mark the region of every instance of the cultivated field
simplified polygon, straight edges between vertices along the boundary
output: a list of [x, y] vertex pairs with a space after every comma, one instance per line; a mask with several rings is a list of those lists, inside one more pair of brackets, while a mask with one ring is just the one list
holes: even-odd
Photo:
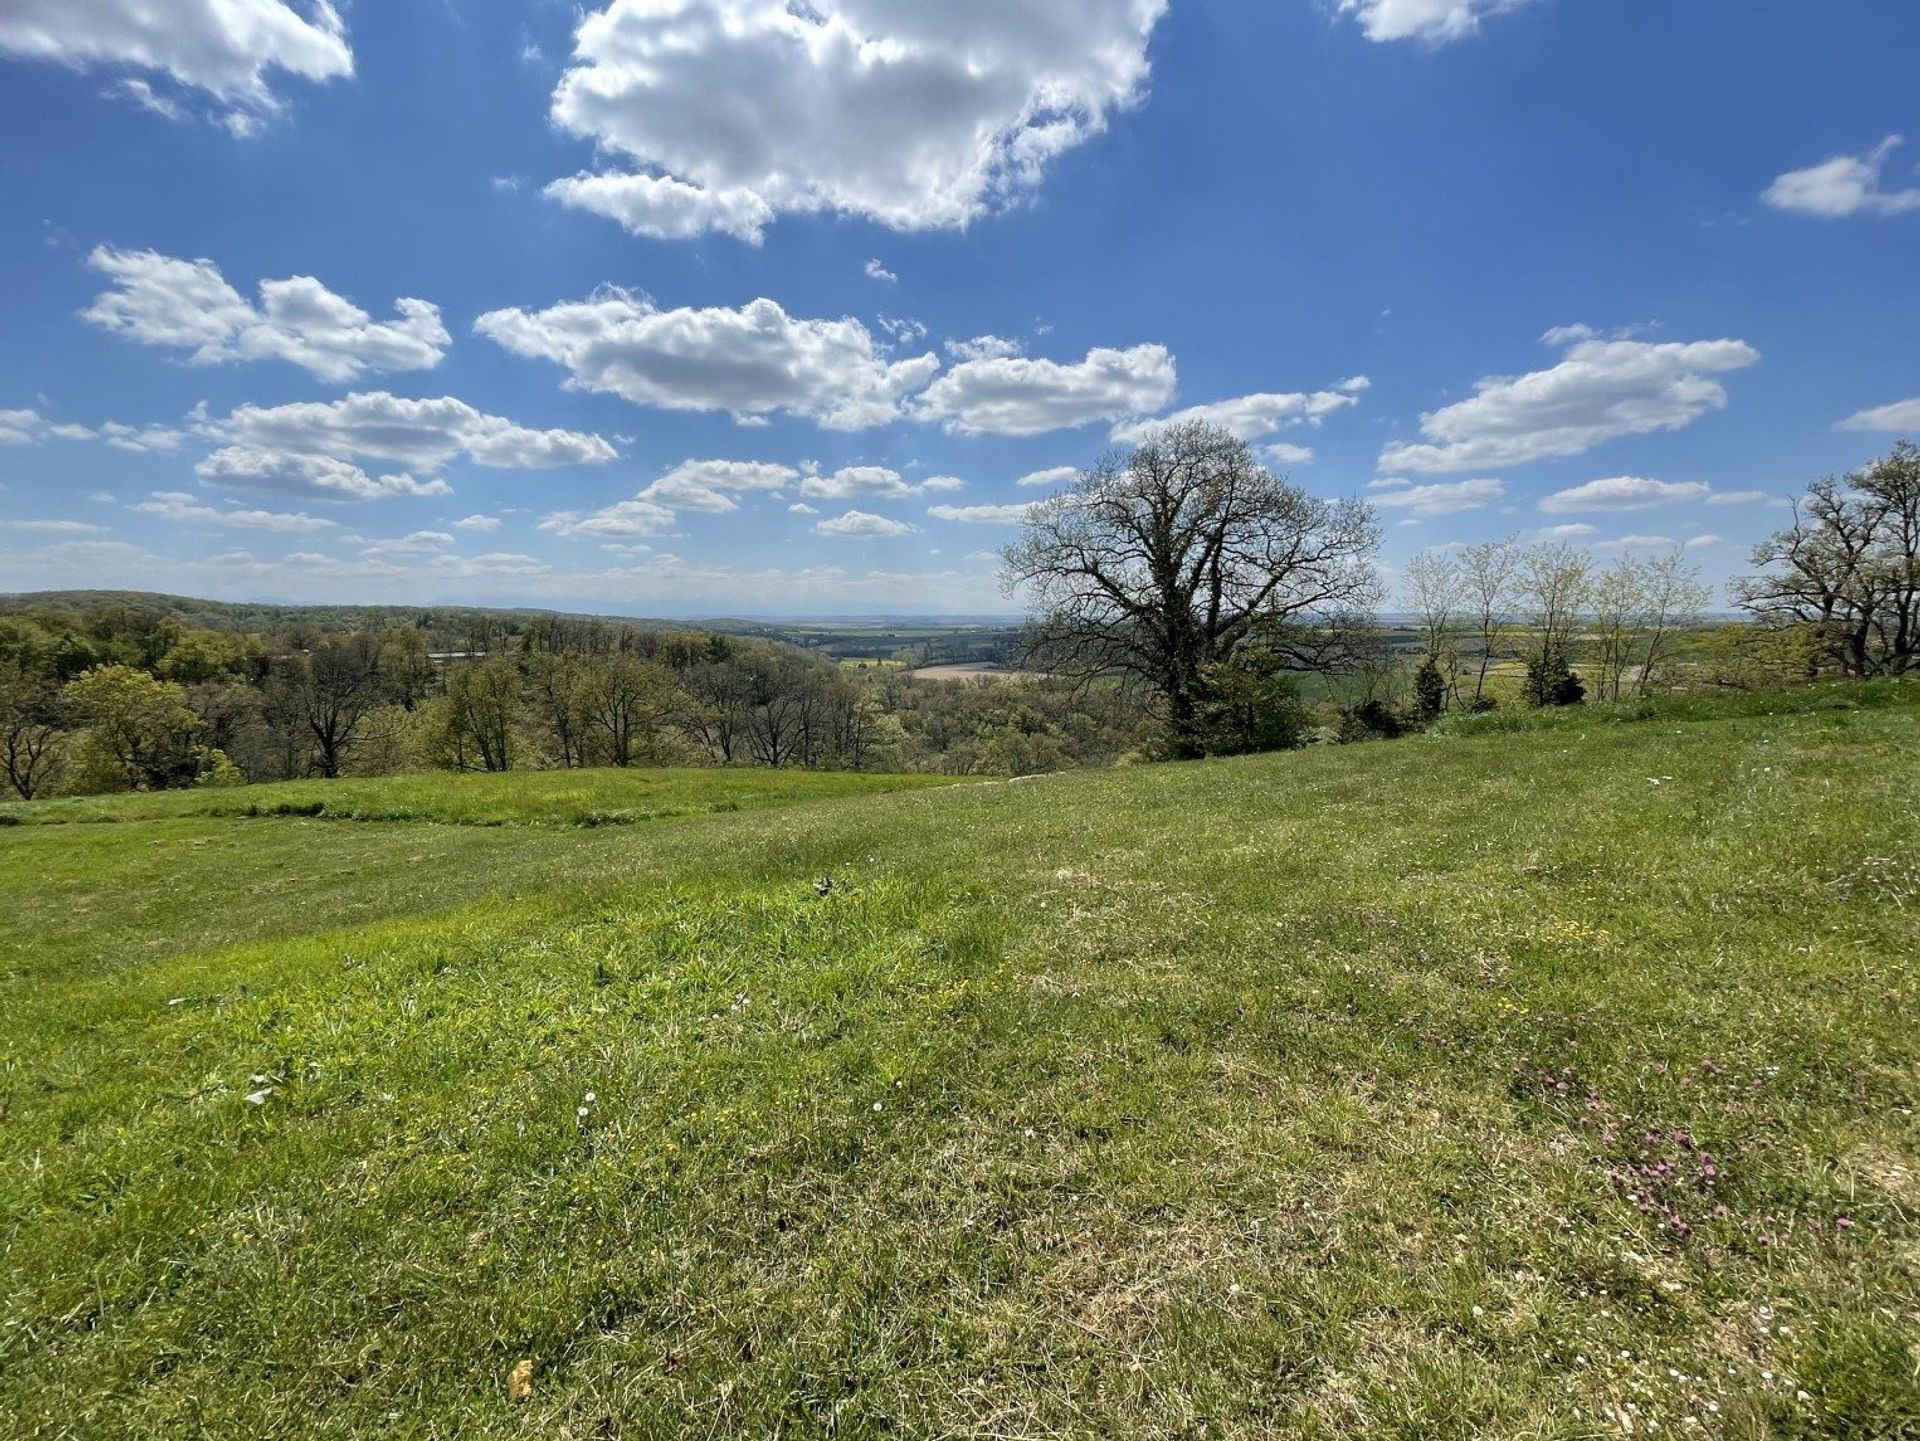
[[428, 778], [13, 807], [0, 834], [0, 1431], [25, 1437], [1279, 1436], [1915, 1435], [1920, 1304], [1920, 686], [1464, 722], [1448, 736], [1290, 755], [931, 788], [891, 779], [744, 775]]

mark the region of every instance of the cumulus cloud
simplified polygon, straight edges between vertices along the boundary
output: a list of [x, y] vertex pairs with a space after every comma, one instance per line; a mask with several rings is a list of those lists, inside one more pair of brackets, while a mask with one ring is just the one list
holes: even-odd
[[1685, 549], [1697, 549], [1710, 547], [1722, 543], [1720, 536], [1712, 534], [1703, 534], [1691, 538], [1685, 544]]
[[[1920, 396], [1912, 399], [1858, 412], [1840, 423], [1840, 428], [1853, 431], [1904, 432], [1920, 431]], [[4, 420], [4, 413], [0, 413], [0, 420]]]
[[1261, 448], [1260, 455], [1269, 465], [1279, 468], [1308, 465], [1314, 461], [1316, 453], [1313, 448], [1290, 443], [1274, 443]]
[[1147, 42], [1168, 0], [1082, 0], [1042, 5], [955, 0], [611, 0], [577, 26], [573, 61], [552, 95], [551, 119], [625, 166], [556, 181], [547, 192], [561, 202], [609, 216], [636, 234], [677, 239], [717, 230], [754, 243], [778, 214], [837, 211], [869, 218], [901, 231], [962, 226], [996, 205], [1032, 191], [1053, 158], [1104, 130], [1112, 114], [1142, 96], [1149, 71]]
[[966, 339], [947, 339], [942, 345], [950, 359], [960, 362], [1023, 356], [1026, 352], [1026, 344], [1021, 340], [988, 334]]
[[1072, 483], [1079, 475], [1078, 468], [1071, 466], [1058, 466], [1035, 471], [1022, 476], [1016, 482], [1017, 487], [1035, 489], [1056, 489]]
[[1414, 485], [1403, 481], [1388, 480], [1374, 483], [1379, 492], [1369, 502], [1382, 509], [1407, 511], [1411, 517], [1434, 517], [1481, 509], [1505, 496], [1505, 488], [1501, 479], [1483, 478], [1455, 482]]
[[1767, 503], [1775, 499], [1768, 492], [1757, 490], [1738, 490], [1740, 491], [1713, 492], [1706, 499], [1706, 503], [1711, 506], [1730, 506]]
[[1472, 398], [1422, 416], [1421, 428], [1427, 443], [1395, 443], [1382, 450], [1381, 470], [1435, 473], [1515, 465], [1546, 458], [1576, 456], [1616, 437], [1681, 429], [1726, 404], [1726, 389], [1712, 376], [1754, 365], [1761, 357], [1751, 345], [1734, 339], [1678, 343], [1656, 343], [1596, 336], [1580, 327], [1549, 333], [1548, 343], [1566, 347], [1564, 360], [1549, 369], [1520, 376], [1480, 380]]
[[1530, 0], [1335, 0], [1338, 13], [1356, 19], [1369, 39], [1376, 42], [1414, 39], [1433, 44], [1444, 44], [1476, 34], [1486, 18], [1519, 8]]
[[924, 488], [949, 489], [947, 484], [919, 486], [908, 483], [898, 471], [881, 466], [852, 466], [843, 468], [829, 475], [809, 475], [800, 483], [801, 494], [808, 497], [838, 500], [854, 499], [889, 500], [905, 498]]
[[[264, 115], [278, 110], [283, 104], [268, 82], [276, 69], [317, 83], [353, 74], [353, 58], [342, 20], [328, 0], [293, 5], [279, 0], [171, 0], [163, 7], [146, 0], [10, 0], [0, 11], [0, 53], [80, 67], [126, 66], [161, 75], [184, 89], [201, 92], [231, 107], [223, 118], [231, 129], [244, 133]], [[141, 80], [132, 98], [163, 114], [181, 108]]]
[[133, 510], [172, 522], [199, 523], [283, 533], [304, 533], [334, 528], [336, 522], [298, 512], [281, 512], [235, 507], [224, 508], [207, 505], [186, 492], [156, 490], [148, 500], [132, 505]]
[[141, 343], [185, 352], [190, 363], [207, 364], [237, 360], [278, 359], [302, 367], [325, 381], [349, 381], [369, 370], [388, 372], [429, 369], [438, 364], [450, 342], [436, 305], [406, 297], [394, 302], [399, 319], [381, 322], [310, 276], [261, 281], [257, 306], [234, 289], [210, 259], [182, 260], [150, 251], [124, 251], [101, 247], [92, 251], [87, 263], [115, 283], [81, 314], [88, 322]]
[[390, 559], [432, 555], [453, 549], [455, 538], [447, 532], [421, 530], [403, 536], [375, 540], [362, 549], [361, 554], [368, 559]]
[[960, 507], [944, 505], [936, 505], [929, 508], [928, 513], [933, 518], [957, 523], [995, 525], [1013, 525], [1023, 522], [1033, 503], [1015, 503], [1011, 504], [994, 504]]
[[538, 528], [569, 539], [617, 539], [657, 534], [671, 526], [676, 518], [673, 511], [652, 501], [634, 498], [588, 513], [566, 510], [554, 512], [542, 518]]
[[490, 533], [499, 529], [502, 523], [498, 517], [476, 512], [453, 522], [454, 528], [483, 533]]
[[1340, 388], [1309, 393], [1259, 393], [1192, 407], [1155, 419], [1134, 419], [1115, 426], [1110, 437], [1120, 444], [1138, 444], [1167, 425], [1199, 422], [1225, 429], [1240, 440], [1252, 440], [1272, 433], [1287, 425], [1303, 423], [1317, 426], [1326, 416], [1357, 403], [1359, 393], [1368, 383], [1362, 376]]
[[409, 399], [384, 392], [355, 393], [335, 402], [303, 402], [268, 408], [244, 404], [216, 430], [239, 445], [265, 452], [344, 459], [367, 457], [431, 471], [462, 453], [483, 467], [507, 469], [536, 469], [611, 462], [617, 455], [611, 444], [597, 435], [560, 429], [536, 430], [481, 411], [455, 398]]
[[1031, 435], [1161, 410], [1177, 392], [1177, 375], [1173, 358], [1164, 346], [1148, 343], [1125, 350], [1091, 349], [1083, 361], [1072, 363], [1014, 357], [996, 357], [965, 361], [940, 376], [913, 401], [913, 411], [920, 418], [942, 422], [947, 430], [962, 434]]
[[924, 385], [940, 367], [934, 354], [890, 362], [866, 327], [856, 319], [813, 320], [790, 317], [774, 300], [758, 299], [741, 308], [660, 310], [644, 297], [609, 289], [587, 300], [531, 312], [516, 308], [489, 312], [476, 321], [476, 330], [515, 354], [551, 361], [568, 369], [572, 387], [618, 395], [636, 404], [671, 410], [727, 412], [744, 422], [781, 412], [812, 419], [829, 428], [855, 430], [888, 423], [897, 417], [901, 398]]
[[743, 492], [777, 492], [797, 479], [800, 472], [781, 464], [716, 460], [688, 460], [660, 477], [641, 493], [641, 498], [671, 508], [720, 513], [738, 510], [738, 502], [731, 497]]
[[1890, 135], [1871, 151], [1859, 156], [1838, 155], [1811, 167], [1782, 174], [1763, 192], [1762, 200], [1777, 209], [1823, 219], [1838, 219], [1864, 215], [1883, 217], [1920, 211], [1920, 186], [1889, 190], [1882, 186], [1883, 171], [1891, 155], [1904, 143], [1899, 135]]
[[912, 532], [915, 528], [908, 524], [856, 509], [851, 509], [840, 516], [816, 523], [812, 529], [821, 535], [837, 537], [894, 537]]
[[165, 426], [136, 426], [110, 421], [95, 427], [69, 422], [52, 422], [30, 409], [0, 410], [0, 445], [19, 445], [34, 444], [49, 438], [77, 441], [101, 441], [114, 448], [138, 453], [167, 452], [177, 449], [187, 437], [185, 431]]
[[864, 272], [867, 277], [881, 283], [893, 284], [898, 282], [899, 276], [888, 269], [878, 258], [868, 260], [864, 268]]
[[226, 446], [213, 452], [196, 466], [196, 473], [205, 484], [285, 497], [340, 501], [361, 501], [401, 495], [428, 496], [450, 494], [452, 489], [438, 477], [422, 480], [403, 472], [374, 477], [350, 462], [332, 456], [284, 452], [252, 446]]
[[1654, 508], [1665, 505], [1706, 500], [1711, 494], [1709, 485], [1697, 482], [1670, 482], [1638, 477], [1614, 477], [1596, 480], [1551, 494], [1539, 502], [1540, 510], [1550, 513], [1596, 512], [1621, 512]]

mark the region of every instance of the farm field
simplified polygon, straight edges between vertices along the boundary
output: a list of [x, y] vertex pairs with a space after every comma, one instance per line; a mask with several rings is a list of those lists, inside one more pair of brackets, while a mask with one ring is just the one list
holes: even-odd
[[13, 806], [0, 833], [0, 1430], [25, 1437], [1285, 1436], [1916, 1435], [1920, 1317], [1920, 687], [1887, 685], [1469, 720], [1408, 742], [992, 783], [736, 772], [401, 778]]

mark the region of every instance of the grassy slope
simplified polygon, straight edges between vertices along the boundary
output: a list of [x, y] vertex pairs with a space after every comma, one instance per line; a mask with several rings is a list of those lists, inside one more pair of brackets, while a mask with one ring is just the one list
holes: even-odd
[[0, 804], [0, 823], [110, 822], [190, 817], [246, 817], [308, 815], [336, 819], [393, 821], [418, 820], [468, 825], [615, 825], [778, 806], [952, 783], [938, 776], [727, 769], [609, 769], [466, 775], [434, 772], [386, 778], [287, 782], [281, 784], [69, 799], [31, 804]]
[[[1583, 726], [865, 798], [600, 831], [198, 818], [0, 830], [0, 1274], [0, 1413], [20, 1435], [417, 1436], [791, 1434], [1582, 1436], [1661, 1427], [1712, 1435], [1893, 1434], [1917, 1414], [1913, 1346], [1920, 1265], [1914, 956], [1920, 949], [1920, 712], [1903, 696], [1879, 709]], [[509, 1404], [504, 1378], [534, 1359], [533, 1399]]]

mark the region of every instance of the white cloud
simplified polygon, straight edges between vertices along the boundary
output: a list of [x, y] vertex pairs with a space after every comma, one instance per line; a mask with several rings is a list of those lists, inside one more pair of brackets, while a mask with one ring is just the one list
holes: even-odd
[[1121, 444], [1137, 444], [1164, 427], [1177, 424], [1199, 422], [1225, 429], [1240, 440], [1250, 440], [1272, 433], [1286, 425], [1304, 423], [1317, 426], [1327, 415], [1357, 403], [1357, 392], [1343, 389], [1304, 393], [1269, 393], [1257, 394], [1191, 407], [1157, 419], [1136, 419], [1114, 426], [1110, 438]]
[[1072, 483], [1080, 473], [1076, 466], [1059, 466], [1031, 472], [1021, 477], [1016, 483], [1019, 488], [1042, 489], [1056, 489]]
[[369, 370], [386, 372], [429, 369], [438, 364], [450, 342], [436, 305], [406, 297], [394, 302], [400, 318], [381, 323], [310, 276], [261, 281], [258, 306], [242, 297], [209, 259], [181, 260], [150, 251], [120, 251], [100, 246], [89, 255], [88, 265], [110, 277], [116, 287], [100, 295], [81, 316], [91, 323], [141, 343], [183, 351], [194, 364], [274, 358], [299, 366], [326, 381], [349, 381]]
[[820, 513], [819, 509], [804, 502], [794, 502], [788, 506], [788, 511], [793, 514], [804, 515], [816, 515]]
[[936, 519], [967, 524], [1010, 525], [1023, 522], [1033, 503], [980, 505], [961, 507], [938, 505], [929, 508], [928, 514]]
[[1676, 542], [1671, 537], [1654, 534], [1631, 534], [1614, 539], [1594, 542], [1595, 548], [1614, 549], [1643, 549], [1672, 547]]
[[1500, 479], [1482, 478], [1456, 482], [1412, 485], [1406, 483], [1378, 482], [1383, 491], [1370, 502], [1383, 509], [1405, 510], [1415, 517], [1433, 517], [1480, 509], [1504, 497], [1505, 487]]
[[961, 362], [1016, 357], [1026, 354], [1026, 346], [1024, 341], [989, 334], [966, 339], [948, 339], [942, 345], [950, 359]]
[[872, 466], [854, 466], [843, 468], [828, 476], [810, 475], [800, 483], [801, 494], [808, 497], [839, 500], [860, 498], [871, 499], [899, 499], [914, 494], [916, 488], [906, 482], [899, 472], [886, 467]]
[[660, 477], [641, 493], [641, 498], [670, 508], [722, 513], [739, 509], [732, 496], [744, 492], [777, 492], [798, 478], [799, 472], [786, 465], [718, 460], [688, 460]]
[[1270, 465], [1282, 468], [1308, 465], [1314, 461], [1316, 453], [1313, 448], [1289, 443], [1274, 443], [1261, 448], [1260, 454]]
[[816, 523], [812, 530], [822, 535], [838, 537], [889, 537], [907, 534], [914, 530], [914, 526], [856, 509], [852, 509], [838, 517]]
[[335, 402], [304, 402], [269, 408], [243, 405], [217, 429], [237, 444], [267, 451], [340, 458], [369, 457], [431, 470], [464, 453], [480, 466], [505, 469], [535, 469], [610, 462], [618, 457], [612, 446], [598, 435], [564, 430], [535, 430], [481, 411], [455, 398], [409, 399], [383, 392], [355, 393]]
[[1893, 134], [1863, 156], [1835, 156], [1815, 166], [1783, 174], [1773, 181], [1761, 198], [1777, 209], [1825, 219], [1848, 218], [1863, 214], [1883, 217], [1920, 211], [1920, 187], [1886, 190], [1880, 183], [1886, 162], [1903, 142], [1901, 137]]
[[539, 523], [539, 528], [569, 539], [599, 539], [654, 535], [675, 523], [676, 517], [672, 510], [651, 501], [635, 498], [586, 514], [574, 511], [558, 511], [544, 517]]
[[891, 271], [879, 260], [876, 258], [868, 260], [864, 268], [864, 272], [867, 277], [878, 282], [889, 284], [894, 284], [898, 282], [899, 276]]
[[498, 530], [503, 522], [497, 517], [476, 512], [453, 522], [454, 528], [481, 533], [490, 533]]
[[60, 519], [0, 519], [0, 526], [10, 529], [29, 533], [63, 535], [85, 535], [101, 533], [104, 528], [94, 523]]
[[1529, 0], [1335, 0], [1338, 13], [1358, 20], [1369, 40], [1380, 42], [1413, 39], [1441, 45], [1478, 33], [1483, 19], [1519, 8]]
[[835, 429], [863, 429], [895, 420], [903, 396], [922, 387], [940, 367], [934, 354], [891, 362], [857, 319], [813, 320], [792, 318], [774, 301], [760, 298], [737, 310], [724, 308], [660, 310], [643, 297], [608, 289], [585, 301], [529, 312], [514, 307], [482, 315], [474, 328], [515, 354], [552, 361], [568, 368], [571, 387], [615, 394], [634, 403], [679, 411], [722, 411], [744, 421], [787, 412]]
[[1597, 534], [1597, 527], [1587, 523], [1573, 522], [1552, 525], [1533, 531], [1534, 538], [1542, 540], [1572, 540]]
[[915, 344], [925, 339], [929, 334], [928, 327], [917, 319], [895, 317], [881, 314], [876, 317], [876, 323], [894, 344], [904, 346]]
[[417, 531], [401, 537], [379, 539], [366, 546], [360, 554], [369, 559], [383, 559], [432, 555], [449, 550], [455, 545], [455, 539], [451, 534], [441, 531]]
[[196, 466], [196, 474], [207, 484], [271, 495], [337, 501], [360, 501], [400, 495], [428, 496], [451, 494], [451, 488], [440, 479], [421, 480], [402, 472], [374, 478], [348, 461], [325, 455], [293, 453], [250, 446], [227, 446], [213, 452]]
[[200, 523], [284, 533], [302, 533], [334, 528], [335, 522], [298, 512], [278, 512], [255, 509], [223, 508], [206, 505], [184, 491], [153, 492], [149, 500], [132, 505], [133, 510], [173, 522]]
[[1730, 506], [1767, 503], [1774, 499], [1768, 492], [1757, 490], [1739, 490], [1741, 491], [1714, 492], [1706, 498], [1706, 503], [1711, 506]]
[[1173, 358], [1162, 345], [1148, 344], [1125, 350], [1093, 349], [1077, 364], [1009, 356], [965, 361], [939, 377], [913, 401], [913, 412], [923, 419], [942, 421], [948, 430], [962, 434], [1030, 435], [1161, 410], [1177, 392], [1177, 375]]
[[[1848, 430], [1889, 432], [1898, 431], [1920, 431], [1920, 396], [1912, 399], [1858, 412], [1840, 423], [1840, 428]], [[4, 413], [0, 413], [0, 420], [4, 420]]]
[[58, 423], [47, 420], [31, 409], [0, 410], [0, 444], [34, 444], [48, 438], [76, 441], [100, 440], [115, 448], [133, 452], [167, 452], [177, 449], [187, 436], [184, 431], [162, 426], [135, 427], [110, 420], [96, 428], [69, 422]]
[[1685, 544], [1686, 549], [1697, 549], [1710, 547], [1722, 543], [1720, 536], [1712, 534], [1702, 534], [1689, 539]]
[[1474, 397], [1422, 416], [1421, 429], [1429, 444], [1389, 444], [1379, 458], [1382, 470], [1433, 473], [1516, 465], [1545, 458], [1575, 456], [1616, 437], [1680, 429], [1727, 403], [1726, 391], [1712, 375], [1754, 365], [1760, 358], [1755, 348], [1737, 339], [1668, 344], [1600, 338], [1582, 330], [1562, 330], [1548, 340], [1566, 347], [1565, 358], [1552, 368], [1517, 377], [1488, 378], [1477, 383]]
[[[225, 118], [242, 122], [279, 109], [282, 103], [267, 82], [273, 69], [318, 82], [352, 75], [353, 59], [341, 18], [326, 0], [294, 7], [279, 0], [169, 0], [163, 7], [148, 0], [9, 0], [0, 11], [0, 52], [79, 67], [126, 66], [165, 75], [182, 88], [201, 91], [236, 109]], [[150, 108], [178, 107], [139, 81]]]
[[32, 444], [43, 423], [40, 416], [32, 409], [0, 410], [0, 444], [23, 445]]
[[1147, 41], [1168, 0], [1079, 0], [1041, 5], [965, 0], [611, 0], [577, 26], [573, 63], [553, 93], [552, 120], [630, 167], [558, 181], [548, 191], [562, 202], [608, 215], [638, 234], [679, 239], [715, 229], [753, 242], [778, 214], [836, 211], [863, 216], [902, 231], [958, 226], [1037, 187], [1049, 160], [1104, 130], [1111, 114], [1141, 97], [1148, 75]]
[[1590, 512], [1619, 512], [1655, 508], [1665, 505], [1707, 500], [1711, 493], [1709, 485], [1697, 482], [1669, 482], [1638, 477], [1612, 477], [1593, 481], [1548, 495], [1539, 502], [1539, 509], [1549, 513]]

